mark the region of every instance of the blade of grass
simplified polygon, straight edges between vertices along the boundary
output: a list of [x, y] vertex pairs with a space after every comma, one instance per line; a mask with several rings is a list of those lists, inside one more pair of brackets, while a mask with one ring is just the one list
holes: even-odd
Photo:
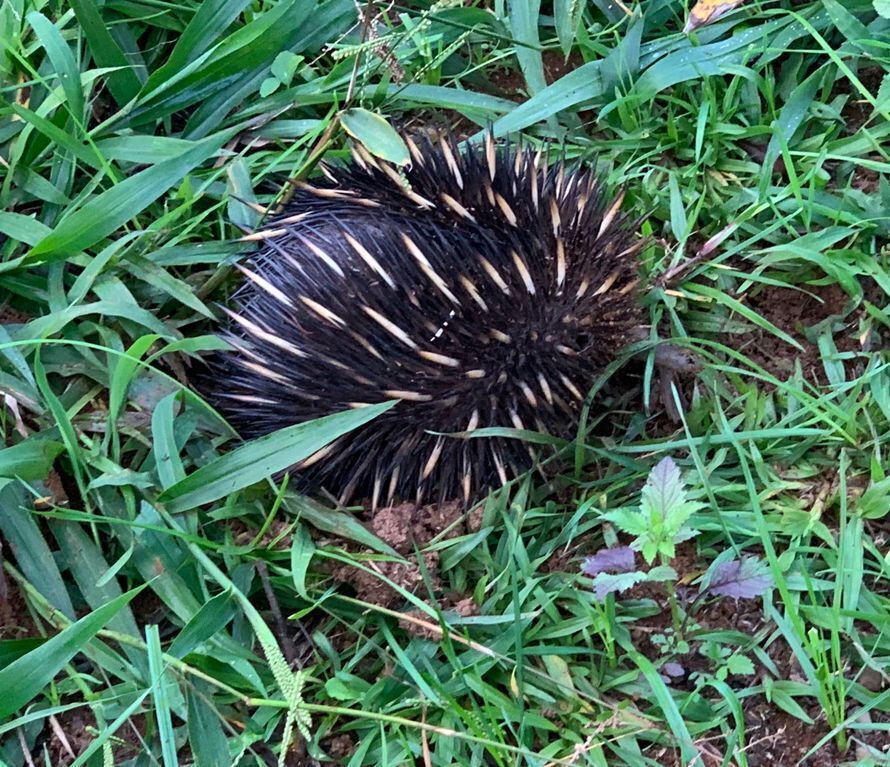
[[165, 490], [158, 499], [172, 512], [180, 512], [212, 502], [251, 485], [288, 468], [308, 457], [342, 435], [370, 421], [395, 405], [395, 400], [334, 414], [312, 421], [291, 426], [252, 441], [213, 461]]
[[26, 17], [45, 49], [59, 79], [66, 97], [68, 109], [76, 124], [80, 124], [83, 119], [85, 102], [80, 79], [80, 72], [70, 48], [55, 25], [50, 22], [44, 15], [38, 12], [32, 12]]
[[141, 88], [142, 84], [133, 67], [110, 33], [97, 4], [92, 0], [71, 0], [71, 6], [86, 37], [96, 64], [100, 67], [114, 69], [108, 75], [107, 81], [109, 90], [120, 108], [123, 107], [136, 98]]
[[143, 585], [135, 588], [88, 614], [45, 642], [40, 646], [10, 664], [0, 672], [0, 689], [4, 690], [4, 694], [0, 699], [0, 720], [10, 716], [40, 693], [70, 659], [88, 642], [125, 606], [144, 589]]
[[151, 92], [161, 84], [166, 82], [192, 62], [208, 49], [250, 3], [250, 0], [205, 0], [197, 8], [189, 23], [178, 37], [175, 45], [164, 65], [153, 73], [146, 84], [146, 91]]
[[26, 503], [24, 491], [21, 486], [6, 480], [0, 481], [0, 510], [0, 529], [26, 578], [45, 599], [69, 619], [73, 619], [76, 614], [69, 594], [52, 552]]
[[220, 716], [211, 705], [212, 697], [208, 685], [196, 681], [188, 686], [186, 693], [188, 717], [187, 722], [189, 741], [195, 760], [195, 767], [213, 767], [230, 763], [231, 758], [227, 742], [221, 725]]
[[520, 44], [515, 46], [514, 50], [529, 89], [529, 94], [533, 96], [545, 88], [547, 84], [545, 76], [538, 29], [541, 0], [512, 0], [509, 4], [509, 24], [515, 41]]
[[177, 757], [175, 739], [173, 728], [170, 696], [168, 687], [170, 683], [168, 679], [162, 654], [159, 631], [157, 624], [150, 624], [145, 627], [146, 643], [154, 705], [163, 762], [164, 767], [178, 767], [179, 763]]
[[65, 216], [53, 230], [27, 253], [26, 262], [30, 264], [60, 259], [93, 245], [129, 221], [184, 177], [190, 171], [214, 155], [236, 131], [229, 129], [197, 142], [177, 157], [162, 162], [125, 179]]
[[640, 670], [648, 683], [657, 703], [663, 711], [667, 723], [679, 747], [684, 765], [691, 767], [703, 767], [702, 758], [695, 746], [688, 728], [670, 692], [653, 664], [643, 655], [635, 651], [628, 654]]
[[175, 392], [166, 396], [156, 405], [152, 415], [152, 422], [151, 427], [152, 433], [153, 451], [156, 469], [161, 488], [165, 490], [185, 478], [186, 474], [180, 455], [180, 450], [176, 443], [174, 424], [174, 410], [179, 394]]
[[55, 459], [65, 449], [63, 444], [56, 441], [37, 437], [33, 437], [15, 445], [0, 449], [0, 478], [17, 478], [28, 481], [42, 480], [47, 477]]

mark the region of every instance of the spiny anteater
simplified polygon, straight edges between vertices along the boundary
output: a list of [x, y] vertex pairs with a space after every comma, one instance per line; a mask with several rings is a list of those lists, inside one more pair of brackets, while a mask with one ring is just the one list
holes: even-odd
[[531, 451], [519, 440], [495, 437], [471, 439], [441, 436], [490, 426], [515, 427], [571, 438], [584, 397], [597, 375], [630, 339], [641, 318], [634, 293], [641, 240], [620, 208], [621, 196], [607, 201], [594, 170], [549, 163], [539, 151], [496, 145], [489, 134], [484, 143], [462, 151], [452, 139], [407, 141], [413, 161], [405, 171], [374, 158], [360, 144], [352, 147], [353, 165], [324, 169], [325, 181], [300, 185], [285, 210], [254, 238], [262, 243], [243, 272], [247, 279], [235, 296], [226, 338], [236, 351], [224, 354], [213, 364], [213, 402], [245, 438], [363, 404], [399, 399], [399, 405], [293, 468], [305, 488], [324, 487], [339, 494], [343, 503], [357, 495], [377, 505], [381, 500], [474, 497], [529, 468]]

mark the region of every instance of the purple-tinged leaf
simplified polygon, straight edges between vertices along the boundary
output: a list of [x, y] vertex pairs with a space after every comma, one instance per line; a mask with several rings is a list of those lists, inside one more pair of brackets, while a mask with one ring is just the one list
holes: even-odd
[[660, 671], [665, 675], [672, 678], [680, 677], [684, 676], [686, 672], [683, 666], [676, 662], [666, 662], [661, 666]]
[[664, 457], [651, 471], [642, 492], [640, 509], [648, 522], [647, 529], [664, 527], [663, 534], [654, 539], [656, 543], [660, 543], [660, 539], [670, 539], [678, 543], [676, 537], [692, 514], [702, 508], [702, 503], [688, 500], [679, 467], [670, 457]]
[[711, 594], [739, 599], [752, 599], [763, 595], [773, 584], [773, 579], [768, 569], [761, 560], [754, 557], [747, 557], [741, 560], [730, 560], [717, 565], [705, 590]]
[[583, 561], [581, 568], [582, 573], [591, 576], [595, 576], [601, 573], [621, 573], [633, 571], [635, 567], [635, 556], [633, 550], [629, 547], [603, 548]]
[[600, 573], [593, 579], [594, 595], [598, 601], [603, 601], [609, 593], [624, 591], [634, 586], [645, 578], [645, 573], [636, 571], [632, 572], [616, 574]]
[[706, 242], [701, 248], [696, 255], [703, 259], [710, 255], [714, 251], [718, 248], [720, 244], [738, 228], [740, 224], [736, 222], [728, 225], [710, 238]]
[[652, 491], [652, 498], [657, 508], [664, 514], [675, 504], [683, 502], [683, 487], [681, 479], [680, 469], [670, 457], [664, 457], [651, 471], [646, 483]]

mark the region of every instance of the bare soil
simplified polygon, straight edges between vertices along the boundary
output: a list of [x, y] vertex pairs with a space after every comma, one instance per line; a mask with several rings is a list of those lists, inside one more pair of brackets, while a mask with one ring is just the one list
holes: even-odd
[[[33, 619], [16, 581], [5, 575], [2, 568], [2, 555], [0, 558], [0, 640], [12, 640], [38, 637], [42, 636]], [[9, 549], [0, 536], [0, 556], [4, 553], [8, 555]]]
[[[833, 95], [849, 94], [849, 98], [841, 111], [844, 118], [845, 131], [849, 135], [858, 134], [862, 127], [874, 117], [875, 111], [871, 105], [853, 86], [847, 77], [841, 77], [835, 85]], [[885, 73], [881, 67], [865, 67], [858, 72], [857, 77], [866, 89], [872, 94], [877, 94], [880, 88]]]
[[[851, 741], [846, 754], [842, 754], [834, 740], [829, 740], [803, 762], [803, 757], [820, 742], [831, 729], [818, 703], [812, 698], [796, 699], [815, 724], [808, 724], [785, 712], [761, 695], [742, 699], [745, 727], [745, 752], [749, 767], [790, 767], [800, 762], [800, 767], [833, 767], [855, 761], [857, 746], [862, 750], [864, 744], [890, 755], [890, 740], [883, 732], [872, 732]], [[694, 632], [688, 633], [689, 652], [671, 658], [683, 668], [683, 673], [670, 679], [670, 685], [676, 689], [691, 691], [700, 689], [695, 676], [716, 671], [714, 662], [700, 653], [702, 642], [693, 639], [696, 632], [734, 631], [753, 637], [766, 627], [761, 599], [743, 600], [721, 599], [705, 605], [694, 614]], [[639, 584], [623, 594], [622, 599], [652, 599], [662, 608], [654, 615], [638, 621], [629, 626], [635, 646], [654, 663], [664, 659], [665, 650], [655, 638], [673, 630], [664, 584]], [[777, 679], [804, 681], [803, 673], [788, 645], [781, 639], [771, 643], [766, 651], [778, 672]], [[679, 546], [672, 565], [677, 571], [679, 583], [690, 582], [703, 571], [707, 563], [697, 555], [695, 542], [688, 542]], [[707, 732], [696, 743], [707, 767], [725, 765], [719, 736]], [[730, 687], [741, 690], [761, 682], [762, 677], [770, 672], [749, 652], [755, 671], [751, 676], [729, 676], [726, 681]], [[685, 763], [673, 749], [654, 745], [648, 755], [663, 765], [685, 767]], [[577, 571], [577, 558], [554, 559], [546, 565], [547, 571]], [[879, 673], [860, 677], [859, 682], [870, 689], [880, 691], [887, 685]], [[888, 722], [890, 715], [872, 711], [872, 721]], [[678, 595], [682, 600], [685, 596], [680, 585]]]
[[827, 383], [818, 346], [806, 338], [806, 330], [833, 317], [833, 338], [839, 352], [863, 351], [855, 334], [859, 314], [855, 312], [845, 317], [846, 308], [850, 301], [849, 297], [837, 284], [822, 287], [816, 286], [804, 291], [771, 286], [748, 294], [745, 304], [799, 343], [803, 351], [797, 349], [772, 333], [758, 328], [735, 339], [734, 347], [775, 377], [784, 380], [794, 371], [795, 363], [799, 362], [805, 377], [818, 385]]
[[[81, 708], [63, 712], [55, 718], [56, 726], [47, 728], [38, 740], [33, 756], [37, 759], [45, 745], [51, 757], [51, 764], [55, 767], [66, 767], [74, 762], [90, 745], [96, 737], [96, 720], [88, 708]], [[145, 715], [138, 714], [133, 716], [116, 731], [112, 743], [114, 758], [116, 764], [132, 759], [145, 751], [140, 739], [146, 731]]]
[[[408, 562], [369, 562], [370, 566], [382, 576], [408, 591], [414, 592], [425, 588], [422, 571], [415, 557], [415, 547], [421, 548], [446, 530], [445, 539], [464, 533], [463, 510], [458, 502], [422, 506], [407, 503], [366, 512], [367, 526], [372, 532], [406, 558]], [[380, 578], [348, 565], [340, 565], [331, 572], [334, 579], [353, 587], [359, 599], [374, 604], [391, 607], [403, 601], [403, 597]], [[438, 552], [424, 552], [423, 563], [434, 589], [438, 591], [440, 584]]]

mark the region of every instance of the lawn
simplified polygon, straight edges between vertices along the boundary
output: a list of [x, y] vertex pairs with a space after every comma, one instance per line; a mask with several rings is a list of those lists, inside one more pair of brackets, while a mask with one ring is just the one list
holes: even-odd
[[[680, 0], [353, 3], [346, 0], [0, 0], [0, 528], [0, 766], [448, 765], [781, 767], [890, 764], [890, 4], [885, 0], [751, 0], [687, 32], [691, 2]], [[348, 162], [350, 142], [381, 154], [400, 149], [400, 135], [445, 133], [474, 141], [485, 130], [597, 167], [606, 188], [625, 190], [623, 210], [642, 218], [641, 297], [652, 334], [634, 359], [588, 383], [594, 396], [574, 440], [541, 466], [469, 509], [458, 503], [376, 509], [301, 496], [278, 473], [331, 440], [329, 423], [244, 444], [195, 391], [203, 356], [223, 346], [215, 333], [220, 310], [241, 279], [234, 265], [256, 245], [249, 238], [295, 179], [313, 180], [320, 161]], [[658, 343], [687, 350], [696, 367], [669, 378], [654, 365]]]

